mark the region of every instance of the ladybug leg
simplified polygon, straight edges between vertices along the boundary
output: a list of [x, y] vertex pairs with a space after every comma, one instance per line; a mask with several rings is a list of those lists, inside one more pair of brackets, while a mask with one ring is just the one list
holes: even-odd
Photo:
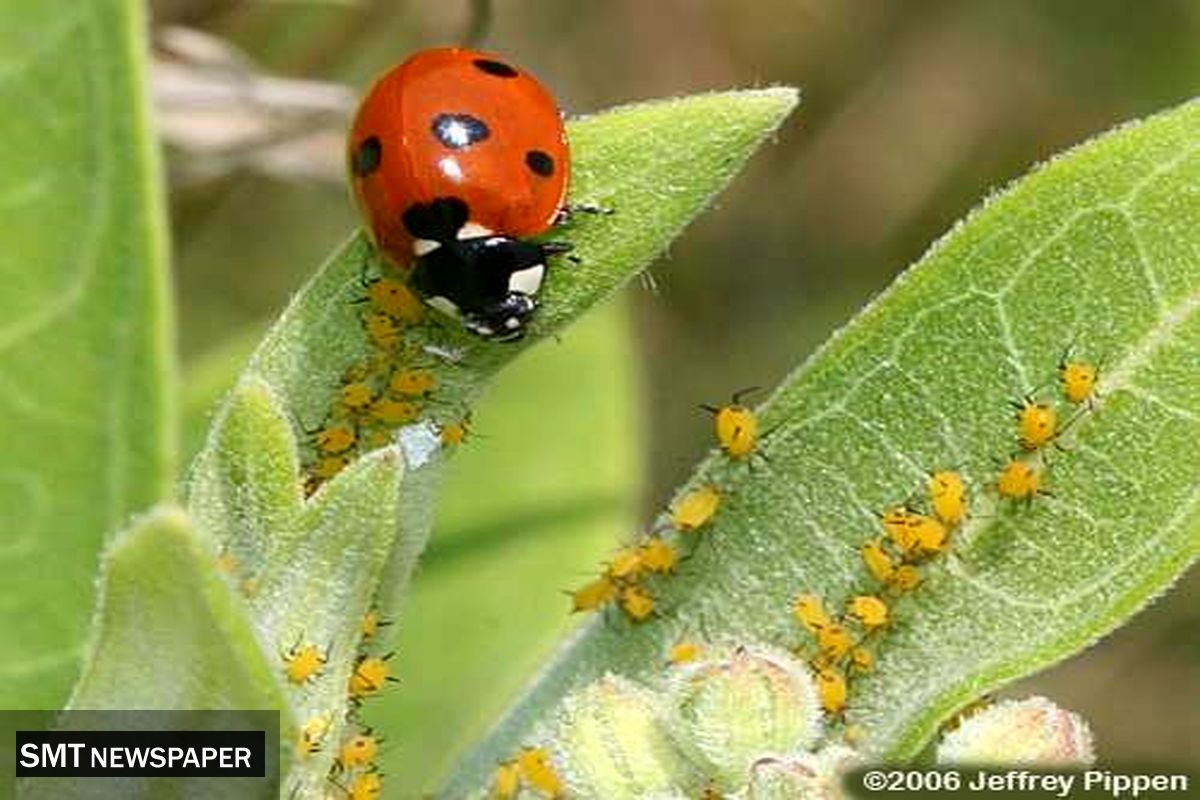
[[597, 204], [593, 203], [571, 203], [566, 206], [568, 213], [584, 213], [598, 215], [611, 215], [616, 213], [615, 209]]
[[554, 255], [565, 254], [566, 259], [574, 264], [579, 264], [583, 262], [580, 257], [569, 253], [574, 247], [572, 243], [560, 241], [549, 241], [541, 244], [543, 258], [548, 258]]
[[524, 337], [524, 323], [537, 308], [534, 298], [518, 291], [508, 293], [503, 299], [478, 311], [464, 315], [463, 324], [471, 331], [489, 340], [499, 342], [514, 342]]

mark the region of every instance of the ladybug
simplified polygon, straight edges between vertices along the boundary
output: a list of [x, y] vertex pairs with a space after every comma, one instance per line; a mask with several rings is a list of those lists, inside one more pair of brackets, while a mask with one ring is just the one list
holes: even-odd
[[348, 143], [348, 165], [353, 189], [376, 246], [389, 261], [411, 269], [409, 283], [428, 305], [460, 318], [467, 329], [492, 341], [514, 341], [524, 336], [524, 326], [536, 308], [548, 258], [572, 249], [568, 243], [531, 241], [567, 216], [565, 200], [571, 166], [563, 118], [549, 92], [529, 73], [489, 53], [460, 48], [437, 48], [420, 51], [379, 78], [364, 98], [355, 116]]

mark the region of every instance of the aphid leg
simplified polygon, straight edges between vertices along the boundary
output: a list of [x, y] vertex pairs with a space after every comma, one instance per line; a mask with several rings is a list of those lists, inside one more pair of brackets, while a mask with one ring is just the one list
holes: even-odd
[[752, 386], [743, 388], [734, 392], [731, 399], [731, 405], [742, 405], [742, 399], [752, 394], [762, 391], [762, 387], [756, 386]]
[[656, 280], [651, 270], [647, 269], [639, 273], [639, 280], [644, 290], [656, 296], [659, 292], [659, 288]]

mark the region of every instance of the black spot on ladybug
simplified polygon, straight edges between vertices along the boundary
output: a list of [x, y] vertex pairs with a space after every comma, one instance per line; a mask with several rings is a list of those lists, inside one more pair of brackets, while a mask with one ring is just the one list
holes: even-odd
[[469, 219], [469, 207], [464, 201], [456, 197], [438, 198], [427, 204], [415, 203], [405, 210], [402, 217], [403, 225], [414, 238], [444, 243], [454, 241], [457, 237], [458, 232]]
[[361, 142], [352, 157], [352, 169], [355, 175], [361, 178], [369, 175], [379, 168], [382, 158], [382, 146], [378, 137], [370, 136]]
[[529, 169], [536, 174], [543, 177], [548, 177], [552, 175], [555, 169], [555, 164], [553, 158], [548, 154], [540, 150], [529, 150], [525, 156], [525, 162]]
[[488, 59], [475, 59], [473, 62], [474, 66], [487, 74], [503, 78], [510, 78], [517, 77], [518, 73], [514, 68], [507, 64], [499, 61]]
[[453, 149], [462, 149], [484, 140], [491, 134], [487, 125], [481, 120], [468, 114], [456, 114], [446, 113], [436, 116], [431, 125], [431, 129], [434, 135], [445, 147]]

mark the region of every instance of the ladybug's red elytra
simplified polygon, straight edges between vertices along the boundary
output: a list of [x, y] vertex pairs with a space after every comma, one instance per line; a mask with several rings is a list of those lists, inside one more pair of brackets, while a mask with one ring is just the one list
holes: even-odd
[[457, 47], [422, 50], [378, 79], [359, 106], [348, 141], [348, 165], [355, 194], [377, 247], [387, 259], [402, 267], [411, 265], [410, 284], [429, 305], [461, 318], [466, 328], [490, 340], [518, 340], [535, 308], [548, 257], [571, 249], [567, 243], [530, 241], [564, 217], [570, 166], [565, 127], [554, 99], [532, 75], [492, 54]]

